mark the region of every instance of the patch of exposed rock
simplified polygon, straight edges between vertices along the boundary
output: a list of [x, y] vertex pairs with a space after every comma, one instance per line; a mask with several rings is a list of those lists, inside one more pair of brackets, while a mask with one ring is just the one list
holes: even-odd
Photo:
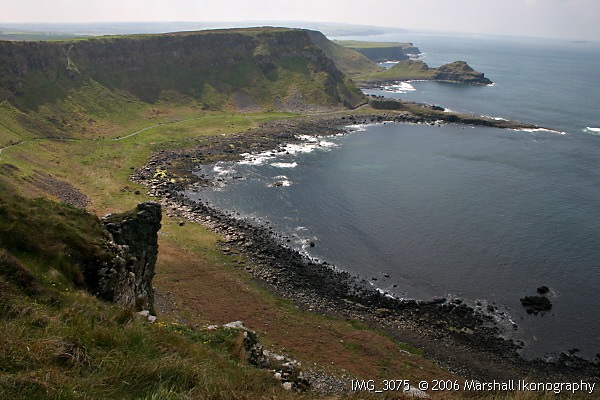
[[125, 307], [153, 311], [154, 302], [152, 284], [158, 252], [157, 233], [161, 226], [161, 205], [155, 202], [145, 202], [139, 204], [135, 210], [123, 214], [109, 215], [103, 218], [102, 223], [109, 233], [108, 250], [112, 257], [102, 263], [93, 276], [88, 277], [87, 281], [91, 292], [104, 300], [114, 302]]

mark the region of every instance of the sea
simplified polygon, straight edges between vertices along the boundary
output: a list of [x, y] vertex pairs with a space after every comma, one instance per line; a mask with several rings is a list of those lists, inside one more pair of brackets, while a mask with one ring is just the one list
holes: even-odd
[[[398, 298], [425, 300], [436, 298], [459, 299], [485, 313], [490, 308], [507, 338], [524, 342], [523, 355], [527, 358], [552, 357], [567, 350], [590, 360], [600, 357], [600, 163], [600, 42], [482, 36], [406, 33], [343, 39], [413, 42], [422, 52], [420, 58], [432, 67], [462, 59], [495, 83], [486, 87], [423, 81], [405, 82], [365, 91], [370, 94], [433, 104], [452, 111], [530, 122], [546, 129], [524, 131], [446, 124], [437, 125], [386, 123], [350, 126], [348, 134], [315, 138], [302, 136], [303, 143], [289, 146], [284, 151], [250, 154], [241, 162], [215, 164], [208, 173], [220, 179], [218, 186], [187, 194], [258, 225], [269, 224], [281, 241], [312, 258], [350, 272], [382, 292]], [[552, 309], [542, 315], [527, 314], [519, 299], [537, 295], [539, 286], [548, 286]]]

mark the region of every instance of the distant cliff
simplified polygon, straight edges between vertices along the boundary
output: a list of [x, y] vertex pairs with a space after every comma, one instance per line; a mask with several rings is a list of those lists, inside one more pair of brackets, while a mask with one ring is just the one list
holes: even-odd
[[461, 83], [475, 85], [487, 85], [493, 82], [485, 77], [483, 73], [476, 71], [463, 61], [457, 61], [443, 65], [437, 68], [431, 68], [424, 62], [417, 60], [406, 60], [398, 63], [394, 66], [383, 72], [361, 76], [358, 80], [363, 84], [379, 84], [389, 82], [411, 80], [431, 80]]
[[331, 41], [324, 36], [321, 32], [315, 31], [308, 31], [310, 36], [314, 43], [322, 49], [328, 57], [332, 59], [338, 68], [339, 68], [351, 77], [362, 74], [376, 73], [384, 70], [384, 68], [379, 66], [364, 55], [357, 51], [346, 46], [341, 45], [336, 41]]
[[0, 42], [0, 103], [5, 100], [22, 111], [36, 110], [42, 105], [55, 103], [77, 95], [79, 90], [88, 85], [98, 84], [115, 94], [150, 103], [175, 94], [193, 100], [206, 107], [221, 108], [271, 108], [285, 110], [315, 107], [354, 107], [365, 101], [359, 90], [313, 42], [307, 31], [302, 30], [271, 28], [257, 28], [113, 37], [102, 37], [77, 41], [37, 42]]
[[335, 41], [335, 43], [356, 51], [362, 54], [375, 63], [390, 61], [397, 61], [408, 60], [410, 55], [416, 55], [420, 54], [420, 50], [411, 43], [389, 42], [374, 42], [347, 40], [342, 41]]

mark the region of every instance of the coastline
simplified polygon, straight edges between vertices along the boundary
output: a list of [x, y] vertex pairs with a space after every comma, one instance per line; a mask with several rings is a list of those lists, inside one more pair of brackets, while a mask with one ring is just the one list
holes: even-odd
[[421, 116], [406, 112], [370, 114], [341, 114], [269, 123], [252, 132], [224, 137], [211, 137], [201, 146], [194, 149], [159, 152], [133, 178], [149, 187], [149, 193], [159, 198], [172, 215], [207, 226], [224, 237], [223, 251], [233, 248], [246, 254], [259, 267], [246, 269], [275, 294], [292, 300], [301, 308], [333, 316], [361, 321], [374, 328], [383, 331], [395, 339], [423, 349], [423, 356], [464, 377], [478, 380], [531, 378], [598, 379], [598, 365], [572, 355], [562, 354], [552, 361], [526, 360], [518, 354], [519, 346], [511, 341], [501, 338], [501, 329], [492, 322], [492, 317], [476, 312], [458, 300], [450, 301], [439, 299], [428, 302], [392, 299], [363, 284], [347, 273], [335, 270], [326, 263], [315, 263], [281, 243], [266, 226], [256, 227], [204, 204], [188, 200], [182, 192], [190, 183], [211, 184], [191, 173], [197, 164], [210, 164], [217, 161], [241, 159], [242, 153], [272, 150], [288, 143], [298, 142], [296, 132], [317, 136], [343, 133], [347, 125], [373, 123], [386, 121], [431, 124], [443, 122], [464, 123], [513, 129], [528, 127], [533, 125], [481, 117], [456, 115], [448, 120], [441, 119], [438, 110], [429, 108], [430, 114]]

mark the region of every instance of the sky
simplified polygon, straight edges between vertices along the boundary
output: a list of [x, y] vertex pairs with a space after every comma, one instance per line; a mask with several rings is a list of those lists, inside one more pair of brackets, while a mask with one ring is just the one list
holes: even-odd
[[434, 31], [479, 34], [491, 34], [571, 39], [583, 39], [600, 41], [600, 0], [361, 0], [357, 1], [343, 0], [220, 0], [84, 0], [0, 0], [0, 23], [21, 22], [69, 22], [196, 21], [290, 21], [335, 22], [392, 27], [425, 32]]

